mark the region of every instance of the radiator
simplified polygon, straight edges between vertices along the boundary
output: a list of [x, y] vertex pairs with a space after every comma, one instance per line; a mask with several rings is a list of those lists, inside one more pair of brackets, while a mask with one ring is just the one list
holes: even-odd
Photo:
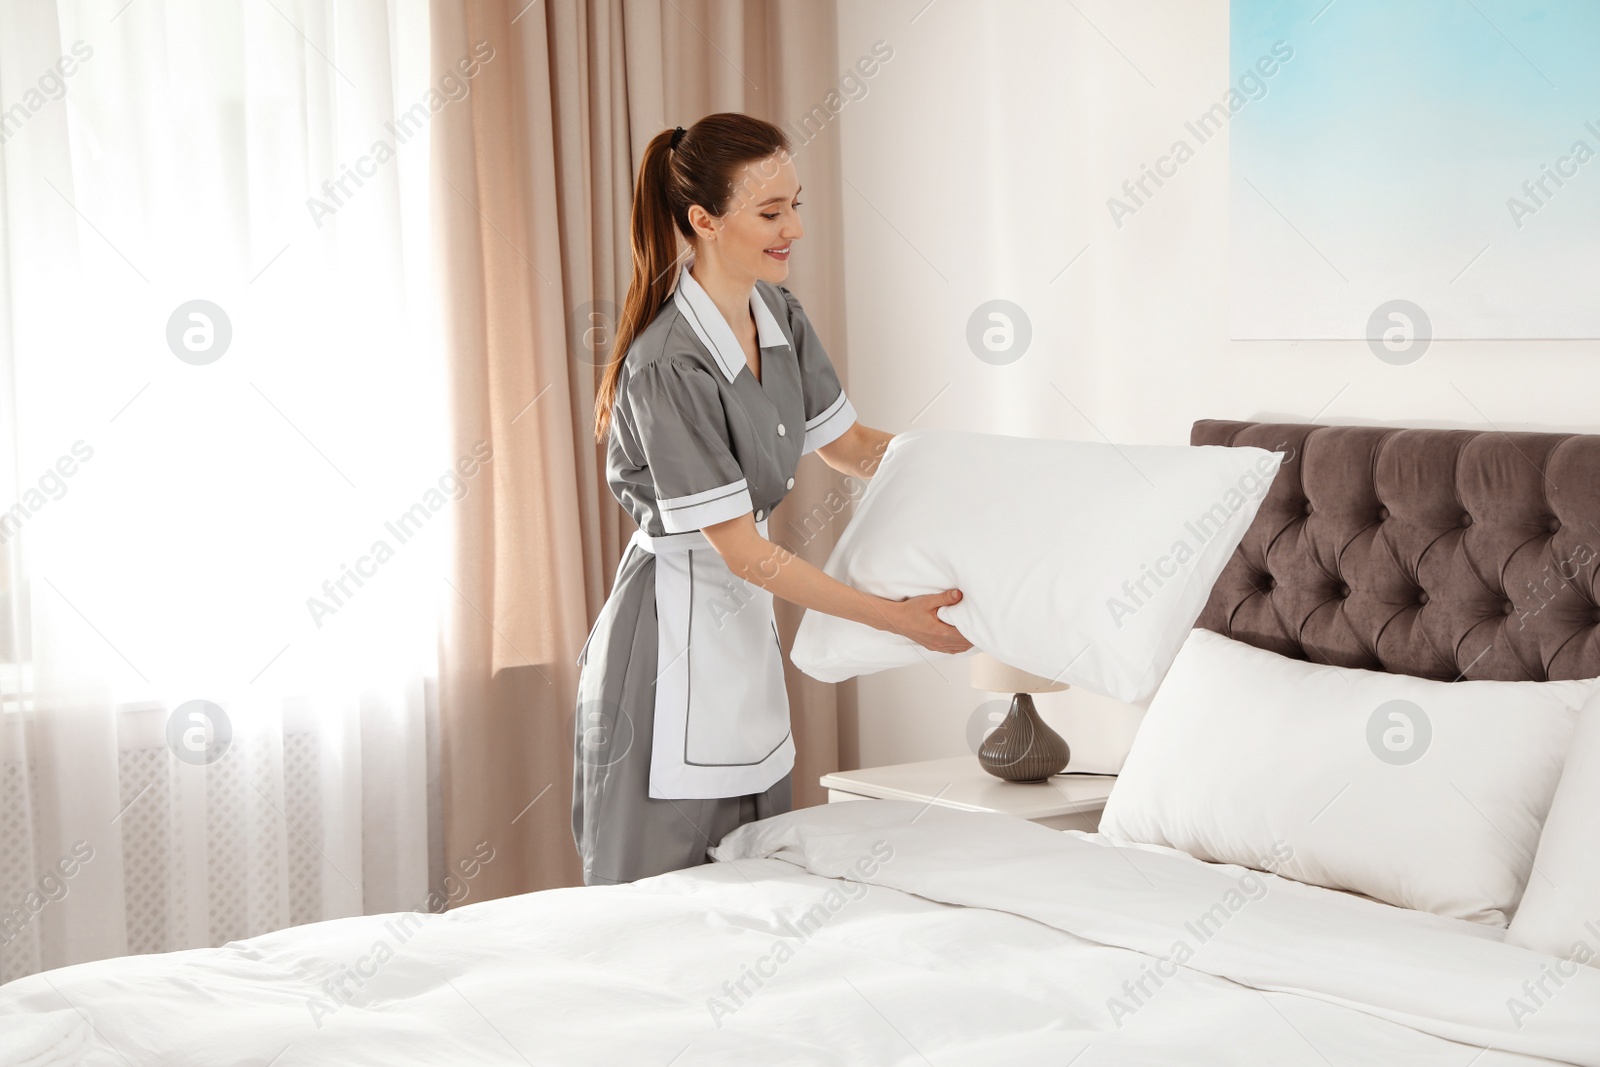
[[[280, 772], [275, 737], [238, 737], [220, 760], [202, 769], [180, 764], [162, 743], [126, 745], [128, 733], [148, 735], [148, 731], [129, 730], [117, 762], [127, 952], [146, 953], [208, 945], [213, 946], [324, 917], [322, 769], [317, 735], [308, 731], [282, 733], [281, 792], [275, 780]], [[39, 845], [38, 763], [30, 756], [26, 770], [17, 757], [0, 763], [0, 901], [8, 908], [26, 898], [59, 849]], [[0, 947], [0, 983], [40, 970], [40, 913]], [[5, 725], [21, 733], [21, 716]], [[24, 744], [7, 747], [9, 753], [28, 751]], [[204, 773], [202, 796], [193, 776]]]

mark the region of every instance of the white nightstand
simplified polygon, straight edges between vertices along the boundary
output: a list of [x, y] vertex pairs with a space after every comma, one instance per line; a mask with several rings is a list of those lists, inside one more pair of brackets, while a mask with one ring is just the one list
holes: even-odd
[[964, 810], [996, 812], [1016, 816], [1057, 829], [1096, 830], [1102, 810], [1116, 780], [1114, 776], [1060, 774], [1040, 783], [1012, 783], [984, 772], [974, 755], [946, 759], [831, 773], [821, 777], [820, 784], [829, 790], [829, 803], [876, 798], [922, 801]]

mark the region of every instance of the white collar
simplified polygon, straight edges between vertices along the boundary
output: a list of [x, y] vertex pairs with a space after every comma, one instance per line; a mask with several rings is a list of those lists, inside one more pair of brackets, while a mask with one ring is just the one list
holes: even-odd
[[[680, 269], [674, 301], [700, 340], [713, 355], [730, 384], [747, 365], [746, 357], [731, 327], [709, 295], [690, 273], [691, 255]], [[758, 344], [760, 348], [787, 347], [788, 341], [767, 303], [752, 285], [749, 302], [758, 331]]]

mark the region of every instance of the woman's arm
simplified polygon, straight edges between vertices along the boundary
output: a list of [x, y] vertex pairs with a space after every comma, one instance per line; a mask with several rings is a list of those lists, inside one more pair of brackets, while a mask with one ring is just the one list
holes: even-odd
[[705, 526], [701, 529], [733, 573], [777, 596], [804, 607], [900, 634], [935, 652], [958, 653], [973, 647], [957, 629], [937, 618], [937, 608], [958, 602], [962, 593], [958, 589], [895, 600], [870, 595], [834, 578], [795, 554], [761, 536], [750, 512], [736, 518]]
[[830, 467], [844, 474], [870, 479], [875, 472], [887, 445], [894, 435], [885, 431], [869, 427], [857, 420], [839, 438], [815, 450]]

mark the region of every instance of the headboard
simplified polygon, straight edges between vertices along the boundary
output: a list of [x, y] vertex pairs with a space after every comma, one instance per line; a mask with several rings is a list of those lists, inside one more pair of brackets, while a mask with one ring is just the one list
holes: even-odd
[[1218, 580], [1196, 625], [1294, 658], [1438, 679], [1549, 680], [1600, 677], [1600, 435], [1265, 423], [1201, 420], [1192, 426], [1192, 445], [1256, 446], [1286, 453], [1286, 459], [1244, 538]]

